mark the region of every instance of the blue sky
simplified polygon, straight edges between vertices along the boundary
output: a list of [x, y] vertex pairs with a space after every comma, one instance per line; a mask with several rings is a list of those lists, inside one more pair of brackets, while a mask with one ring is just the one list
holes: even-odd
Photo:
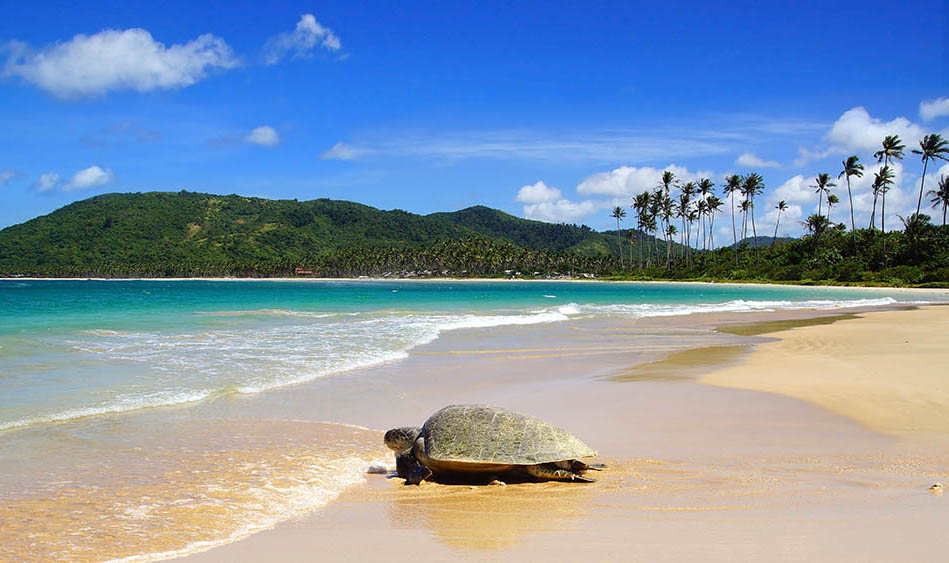
[[[898, 133], [911, 149], [923, 134], [949, 130], [947, 17], [944, 2], [833, 2], [816, 2], [496, 2], [234, 2], [211, 7], [190, 2], [6, 2], [0, 9], [0, 132], [0, 227], [12, 225], [97, 193], [180, 189], [300, 200], [326, 197], [427, 214], [482, 204], [531, 218], [610, 228], [609, 208], [656, 184], [660, 171], [669, 167], [685, 180], [758, 171], [768, 187], [758, 208], [759, 230], [771, 234], [774, 202], [785, 198], [792, 207], [781, 219], [780, 233], [795, 234], [817, 202], [810, 185], [816, 172], [839, 173], [842, 158], [856, 153], [872, 172], [872, 155], [884, 134]], [[889, 226], [914, 205], [922, 164], [908, 153], [887, 202]], [[868, 174], [854, 185], [857, 220], [866, 223], [871, 203]], [[842, 201], [833, 220], [847, 216], [846, 189], [835, 189]], [[941, 172], [940, 164], [930, 168], [930, 189]]]

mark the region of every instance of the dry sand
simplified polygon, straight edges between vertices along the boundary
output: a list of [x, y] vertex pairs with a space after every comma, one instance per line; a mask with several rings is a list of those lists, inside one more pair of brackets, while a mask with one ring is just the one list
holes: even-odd
[[949, 438], [949, 308], [933, 306], [911, 311], [884, 311], [842, 320], [831, 326], [809, 326], [770, 334], [780, 340], [763, 344], [741, 365], [709, 374], [701, 380], [710, 384], [775, 393], [808, 401], [853, 419], [876, 431], [911, 439]]
[[[375, 379], [390, 395], [369, 397], [360, 412], [335, 413], [336, 418], [377, 428], [421, 422], [436, 408], [450, 402], [489, 402], [537, 415], [571, 431], [598, 449], [609, 467], [595, 484], [547, 483], [476, 487], [430, 483], [408, 488], [391, 475], [372, 475], [325, 508], [239, 542], [189, 557], [197, 562], [353, 560], [416, 561], [573, 561], [578, 560], [701, 561], [944, 561], [949, 553], [949, 499], [927, 491], [934, 481], [949, 481], [949, 446], [933, 436], [948, 429], [949, 395], [945, 381], [949, 306], [913, 310], [873, 312], [828, 324], [800, 327], [767, 335], [780, 340], [708, 332], [712, 326], [736, 322], [736, 316], [597, 323], [515, 330], [473, 331], [444, 338], [399, 365], [379, 369]], [[271, 400], [308, 402], [303, 387]], [[805, 312], [754, 316], [768, 320], [806, 317]], [[699, 341], [715, 351], [684, 351]], [[758, 342], [749, 352], [741, 343]]]

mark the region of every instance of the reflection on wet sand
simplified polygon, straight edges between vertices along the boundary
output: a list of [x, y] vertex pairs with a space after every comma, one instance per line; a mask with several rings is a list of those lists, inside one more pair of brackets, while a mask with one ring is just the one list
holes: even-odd
[[426, 526], [437, 540], [449, 546], [484, 550], [501, 549], [513, 546], [529, 535], [565, 529], [575, 524], [577, 519], [588, 514], [590, 502], [595, 493], [596, 484], [551, 482], [510, 484], [506, 486], [478, 486], [443, 484], [427, 482], [420, 486], [399, 486], [391, 492], [390, 516], [394, 526], [411, 527]]
[[635, 526], [658, 522], [700, 522], [722, 519], [721, 513], [729, 513], [725, 520], [757, 526], [777, 524], [796, 509], [814, 510], [816, 506], [860, 506], [876, 500], [881, 494], [899, 497], [926, 495], [928, 485], [949, 469], [949, 458], [908, 456], [900, 459], [851, 456], [785, 456], [697, 463], [679, 460], [597, 458], [610, 466], [594, 484], [548, 482], [493, 486], [450, 485], [427, 482], [420, 486], [403, 486], [401, 479], [390, 476], [390, 484], [371, 498], [389, 504], [391, 526], [396, 528], [425, 529], [437, 542], [462, 554], [469, 550], [512, 550], [541, 537], [553, 538], [559, 532], [601, 528], [601, 535], [616, 534], [628, 524], [630, 534], [636, 530]]

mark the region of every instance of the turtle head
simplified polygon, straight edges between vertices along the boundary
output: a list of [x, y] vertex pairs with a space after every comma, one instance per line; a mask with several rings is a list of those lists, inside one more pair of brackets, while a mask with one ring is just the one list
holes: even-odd
[[384, 437], [384, 442], [387, 447], [398, 454], [404, 452], [412, 447], [418, 436], [421, 432], [421, 428], [415, 427], [401, 427], [388, 430]]

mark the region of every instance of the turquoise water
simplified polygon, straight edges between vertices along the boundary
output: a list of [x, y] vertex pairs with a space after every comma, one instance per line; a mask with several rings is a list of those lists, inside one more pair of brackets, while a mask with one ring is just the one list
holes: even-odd
[[0, 430], [66, 421], [82, 417], [203, 401], [231, 393], [254, 394], [407, 357], [413, 348], [433, 340], [446, 331], [468, 328], [560, 322], [582, 317], [609, 316], [641, 317], [718, 311], [733, 312], [802, 308], [834, 308], [921, 300], [918, 294], [857, 289], [696, 284], [652, 284], [553, 282], [198, 281], [46, 281], [0, 280]]

